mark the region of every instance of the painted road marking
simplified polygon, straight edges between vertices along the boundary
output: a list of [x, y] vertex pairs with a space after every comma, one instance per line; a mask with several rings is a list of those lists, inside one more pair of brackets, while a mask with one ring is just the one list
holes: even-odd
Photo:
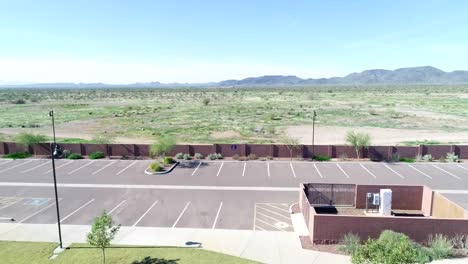
[[296, 176], [292, 163], [290, 163], [290, 167], [293, 174], [294, 178], [296, 178]]
[[18, 222], [17, 223], [17, 224], [21, 223], [25, 221], [42, 212], [56, 204], [55, 202], [54, 202], [49, 205], [30, 215]]
[[77, 171], [94, 163], [96, 161], [92, 161], [88, 163], [72, 171], [68, 173], [69, 175], [72, 174]]
[[270, 166], [268, 161], [267, 164], [267, 176], [270, 177]]
[[119, 175], [132, 166], [138, 162], [136, 161], [135, 161], [129, 165], [117, 173], [116, 175]]
[[220, 166], [216, 176], [220, 176], [219, 175], [224, 164], [224, 162], [222, 162]]
[[[74, 161], [70, 161], [66, 163], [59, 166], [54, 169], [57, 170], [73, 162]], [[53, 171], [53, 169], [51, 169], [47, 171], [43, 174], [45, 174], [49, 173]]]
[[[289, 220], [289, 217], [287, 217], [279, 213], [265, 208], [260, 206], [256, 205], [258, 208], [266, 211], [270, 213], [275, 214], [284, 218], [288, 220]], [[258, 211], [257, 212], [258, 214]]]
[[371, 175], [375, 178], [377, 178], [376, 175], [375, 175], [370, 171], [361, 163], [358, 164]]
[[242, 175], [244, 178], [245, 174], [246, 168], [247, 163], [245, 161], [244, 163]]
[[133, 227], [135, 227], [149, 212], [158, 202], [158, 200], [156, 200], [144, 213], [132, 226]]
[[81, 206], [77, 209], [71, 213], [69, 214], [65, 217], [61, 219], [60, 223], [61, 223], [68, 218], [77, 212], [91, 203], [94, 202], [95, 199], [92, 199], [86, 203], [85, 204]]
[[111, 214], [119, 207], [124, 203], [127, 201], [125, 200], [124, 200], [120, 203], [110, 211], [108, 212], [109, 216]]
[[212, 229], [215, 229], [216, 224], [221, 210], [223, 203], [224, 202], [221, 202], [218, 209], [214, 222], [212, 226]]
[[277, 209], [281, 211], [283, 211], [287, 213], [289, 213], [289, 211], [282, 208], [276, 206], [270, 203], [266, 204], [264, 205], [266, 205]]
[[[239, 186], [196, 186], [188, 185], [190, 186], [172, 185], [136, 185], [114, 184], [68, 184], [58, 183], [57, 186], [64, 188], [99, 188], [122, 189], [169, 189], [196, 190], [215, 190], [248, 191], [276, 191], [295, 192], [301, 189], [298, 187], [261, 187]], [[13, 182], [0, 182], [0, 186], [10, 186], [33, 187], [52, 187], [55, 186], [51, 183], [35, 183]]]
[[320, 171], [319, 170], [315, 163], [314, 164], [313, 163], [314, 167], [321, 178], [324, 178]]
[[277, 227], [273, 225], [271, 225], [271, 224], [266, 222], [262, 220], [257, 218], [257, 222], [258, 221], [262, 223], [272, 227], [278, 230], [283, 231], [284, 231], [284, 230]]
[[196, 172], [199, 168], [203, 162], [201, 160], [198, 165], [191, 175], [192, 176], [194, 176]]
[[92, 173], [93, 175], [103, 170], [113, 164], [117, 162], [118, 161], [112, 161], [112, 162], [103, 167], [96, 171]]
[[253, 226], [253, 231], [257, 230], [256, 229], [256, 216], [257, 212], [256, 211], [257, 206], [258, 205], [254, 204], [254, 211]]
[[24, 198], [18, 197], [0, 197], [0, 210], [11, 206], [17, 203], [23, 199]]
[[33, 170], [43, 166], [51, 163], [51, 161], [50, 161], [43, 163], [30, 169], [24, 171], [21, 173], [25, 173]]
[[341, 166], [337, 163], [336, 164], [337, 166], [343, 173], [347, 178], [351, 178], [350, 177]]
[[0, 163], [0, 165], [1, 165], [14, 161], [12, 160], [7, 160], [7, 161]]
[[190, 201], [189, 201], [184, 208], [174, 223], [172, 227], [172, 228], [176, 228], [175, 227], [181, 218], [184, 213], [188, 207], [190, 203]]
[[388, 165], [384, 163], [383, 165], [393, 172], [401, 178], [404, 179], [405, 177], [399, 173], [397, 172], [389, 166]]
[[20, 166], [24, 165], [33, 161], [34, 160], [30, 160], [25, 162], [24, 162], [20, 164], [10, 167], [0, 171], [1, 172], [7, 171]]
[[457, 166], [463, 169], [468, 171], [468, 169], [462, 166], [457, 164]]
[[412, 165], [408, 164], [409, 167], [413, 169], [422, 174], [430, 179], [431, 179], [433, 178], [429, 175], [418, 169]]
[[461, 178], [441, 168], [433, 164], [432, 165], [432, 166], [440, 170], [441, 171], [442, 171], [448, 174], [457, 179], [461, 180]]

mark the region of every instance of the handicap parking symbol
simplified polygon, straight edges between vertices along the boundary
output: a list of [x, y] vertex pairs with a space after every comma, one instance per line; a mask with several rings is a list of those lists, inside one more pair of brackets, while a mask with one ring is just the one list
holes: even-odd
[[231, 145], [231, 150], [236, 150], [237, 149], [237, 145]]

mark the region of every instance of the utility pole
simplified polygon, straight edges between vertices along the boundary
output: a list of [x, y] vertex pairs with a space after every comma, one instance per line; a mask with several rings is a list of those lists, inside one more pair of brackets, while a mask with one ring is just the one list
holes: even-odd
[[55, 164], [55, 158], [58, 154], [58, 147], [56, 143], [55, 131], [54, 116], [54, 112], [50, 110], [49, 114], [49, 118], [50, 116], [52, 121], [53, 135], [53, 143], [50, 144], [50, 148], [52, 164], [52, 168], [54, 185], [55, 194], [55, 198], [57, 217], [58, 232], [59, 238], [59, 244], [60, 248], [63, 248], [62, 238], [61, 231], [61, 224], [59, 206], [56, 175]]

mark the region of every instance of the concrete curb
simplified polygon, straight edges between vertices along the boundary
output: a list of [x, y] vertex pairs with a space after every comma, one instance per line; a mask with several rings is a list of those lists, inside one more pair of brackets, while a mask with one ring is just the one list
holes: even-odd
[[171, 172], [176, 168], [174, 167], [177, 167], [179, 163], [179, 161], [175, 161], [177, 162], [175, 163], [167, 170], [159, 172], [153, 172], [148, 169], [150, 168], [145, 169], [144, 173], [148, 175], [162, 175], [167, 174]]

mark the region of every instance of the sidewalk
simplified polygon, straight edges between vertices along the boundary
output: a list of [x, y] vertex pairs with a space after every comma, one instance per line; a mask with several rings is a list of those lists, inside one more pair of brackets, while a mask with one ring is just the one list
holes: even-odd
[[[237, 256], [265, 263], [279, 264], [288, 263], [312, 263], [316, 264], [323, 263], [350, 263], [350, 258], [345, 256], [302, 249], [297, 235], [293, 232], [259, 231], [241, 230], [203, 229], [139, 227], [122, 227], [112, 244], [129, 245], [144, 245], [187, 246], [186, 242], [197, 242], [202, 244], [202, 248], [231, 255]], [[57, 228], [56, 224], [24, 224], [0, 223], [0, 240], [58, 242]], [[63, 240], [65, 244], [74, 243], [86, 243], [86, 233], [90, 231], [90, 226], [78, 225], [62, 225]]]

